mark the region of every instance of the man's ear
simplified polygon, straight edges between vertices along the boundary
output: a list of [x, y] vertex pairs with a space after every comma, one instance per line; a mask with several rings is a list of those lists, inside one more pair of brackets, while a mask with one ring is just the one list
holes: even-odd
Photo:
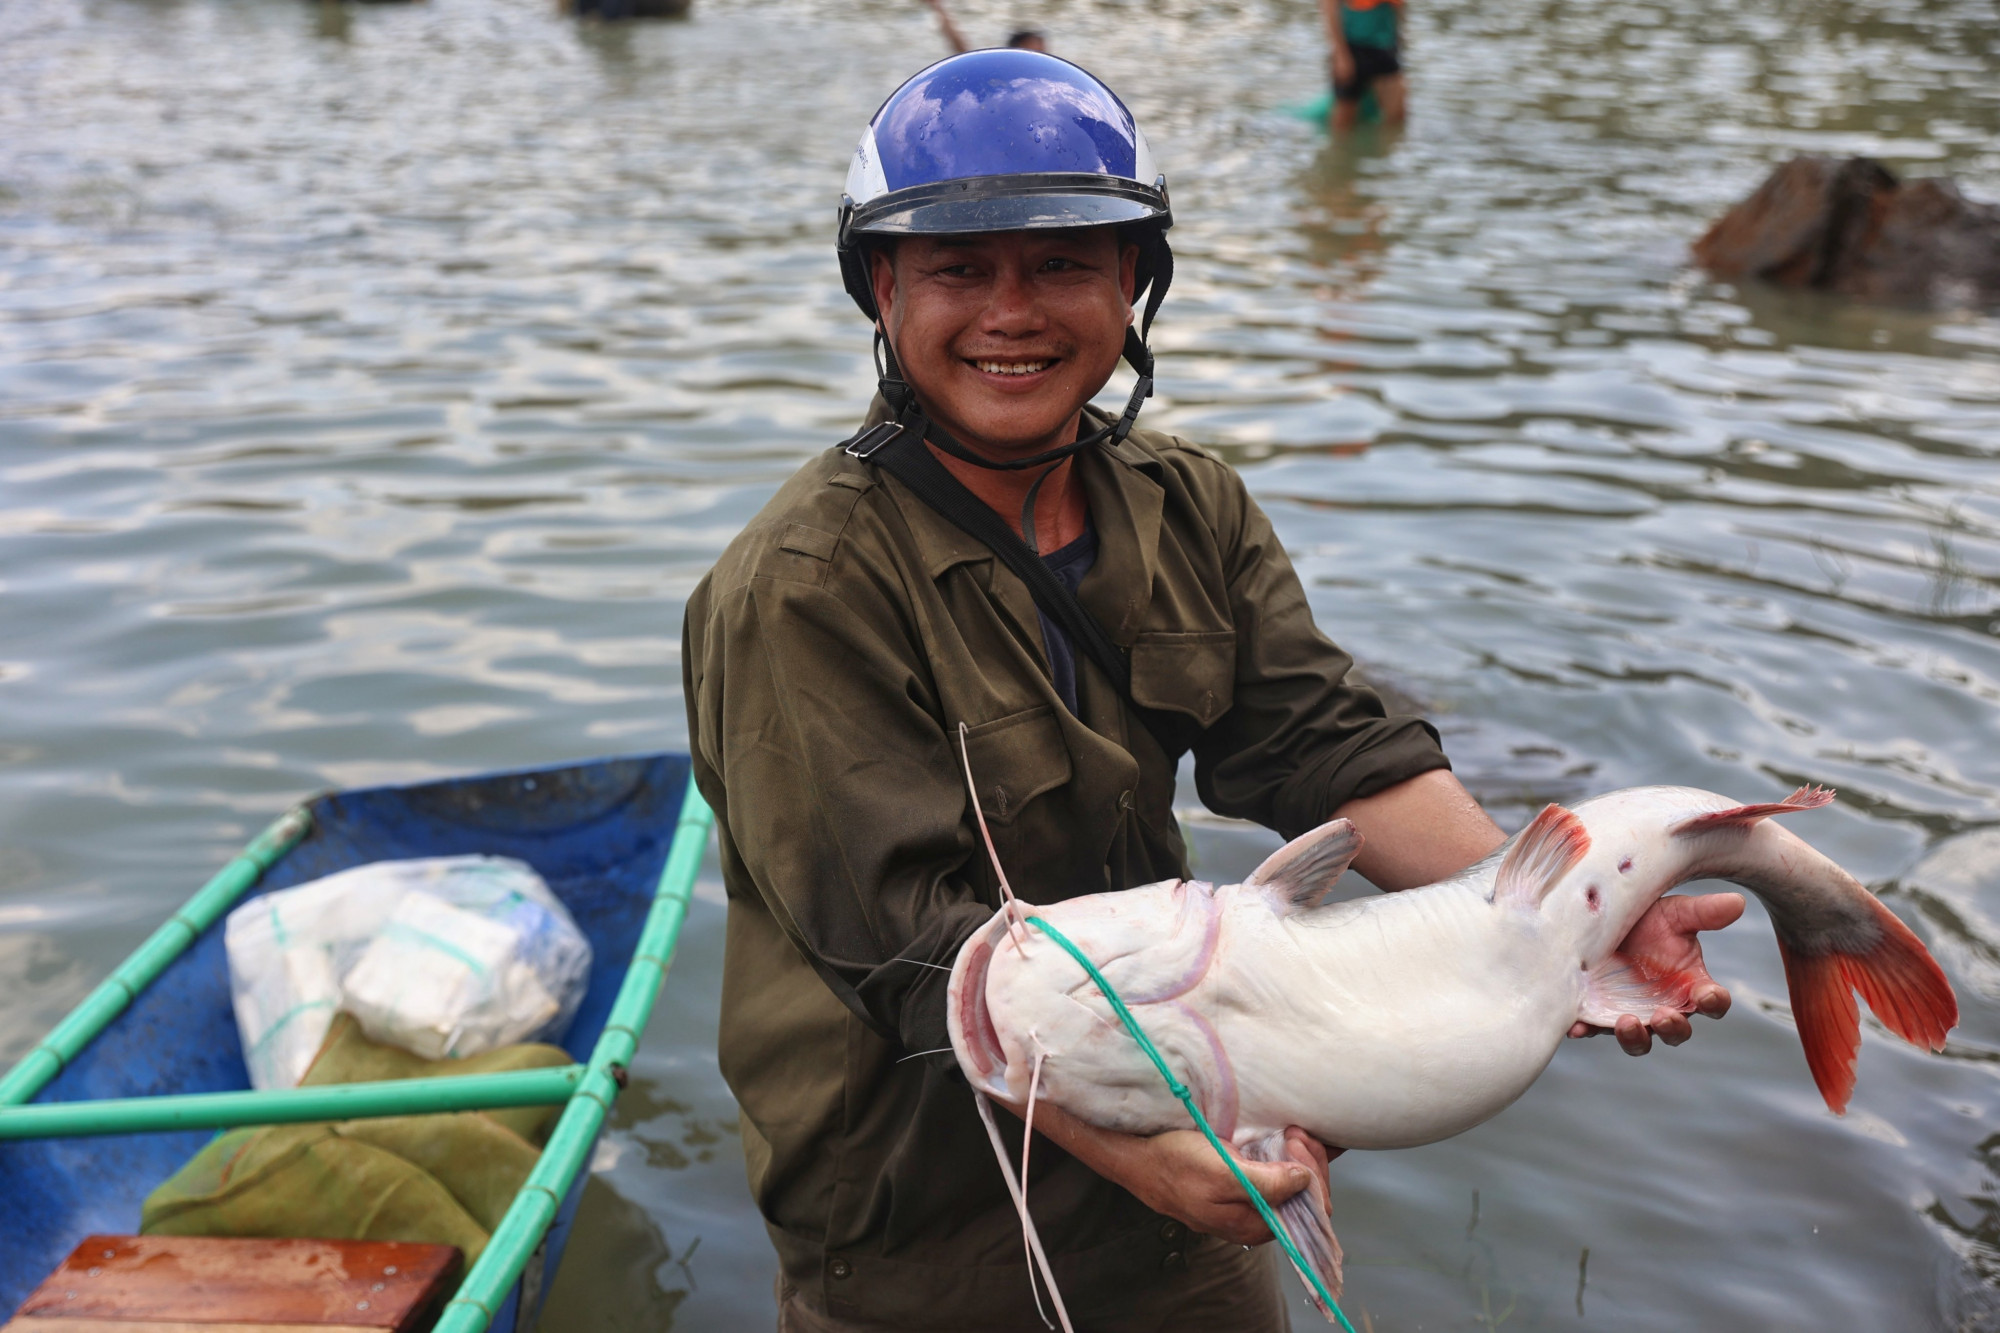
[[1136, 270], [1140, 255], [1140, 246], [1127, 243], [1120, 246], [1120, 285], [1123, 296], [1128, 308], [1128, 325], [1133, 321], [1132, 307], [1136, 294]]
[[895, 298], [895, 280], [892, 254], [882, 249], [872, 248], [868, 252], [871, 286], [882, 326], [887, 329]]

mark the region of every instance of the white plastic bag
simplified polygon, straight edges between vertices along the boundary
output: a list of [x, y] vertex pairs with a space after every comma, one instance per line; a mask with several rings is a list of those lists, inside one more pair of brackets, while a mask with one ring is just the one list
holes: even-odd
[[531, 867], [507, 858], [465, 856], [373, 863], [252, 900], [230, 914], [225, 931], [235, 1012], [253, 1087], [294, 1087], [316, 1054], [338, 1009], [352, 1011], [370, 1037], [430, 1058], [467, 1056], [517, 1041], [559, 1038], [573, 1018], [587, 986], [591, 947], [561, 904]]

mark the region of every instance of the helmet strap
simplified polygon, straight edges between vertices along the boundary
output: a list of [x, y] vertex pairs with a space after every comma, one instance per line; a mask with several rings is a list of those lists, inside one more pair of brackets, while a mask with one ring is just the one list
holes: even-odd
[[[1108, 442], [1115, 444], [1123, 441], [1133, 427], [1142, 405], [1153, 393], [1154, 358], [1142, 335], [1128, 325], [1125, 336], [1124, 357], [1135, 369], [1137, 377], [1133, 390], [1123, 414], [1106, 432]], [[1149, 324], [1156, 304], [1150, 301], [1145, 321]]]
[[873, 352], [878, 381], [878, 390], [896, 418], [903, 419], [915, 404], [914, 391], [903, 378], [895, 357], [893, 345], [889, 342], [879, 320], [874, 331]]

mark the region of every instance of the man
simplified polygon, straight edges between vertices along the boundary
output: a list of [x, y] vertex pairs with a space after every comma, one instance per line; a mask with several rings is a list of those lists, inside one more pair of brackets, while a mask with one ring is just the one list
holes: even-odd
[[1400, 59], [1400, 29], [1403, 0], [1319, 0], [1329, 42], [1334, 98], [1330, 127], [1337, 133], [1354, 129], [1366, 98], [1372, 90], [1384, 123], [1401, 126], [1406, 118], [1405, 87]]
[[[924, 0], [938, 18], [942, 34], [955, 53], [964, 54], [974, 49], [957, 27], [942, 0]], [[1038, 29], [1020, 28], [1010, 34], [1005, 44], [1006, 48], [1043, 52], [1047, 51], [1046, 35]]]
[[[999, 902], [961, 770], [960, 738], [1008, 878], [1030, 903], [1129, 887], [1188, 873], [1173, 806], [1179, 757], [1190, 750], [1204, 803], [1294, 835], [1340, 813], [1368, 838], [1359, 869], [1386, 890], [1430, 883], [1491, 852], [1503, 837], [1452, 776], [1431, 728], [1347, 679], [1351, 660], [1320, 634], [1277, 536], [1232, 470], [1189, 443], [1131, 427], [1153, 366], [1143, 335], [1171, 277], [1166, 186], [1123, 103], [1084, 71], [1044, 54], [990, 50], [939, 62], [889, 97], [862, 138], [843, 199], [839, 248], [847, 290], [876, 323], [886, 370], [865, 430], [802, 467], [728, 550], [689, 601], [683, 661], [696, 779], [716, 811], [729, 908], [719, 1057], [741, 1105], [751, 1187], [778, 1251], [781, 1330], [1038, 1329], [1017, 1220], [945, 1035], [945, 969]], [[1109, 1133], [1042, 1106], [1036, 1127], [1063, 1151], [1038, 1150], [1027, 1196], [1071, 1313], [1081, 1328], [1278, 1330], [1288, 1326], [1266, 1232], [1223, 1165], [1193, 1129], [1144, 1138]], [[1699, 970], [1694, 928], [1718, 923], [1740, 899], [1685, 899], [1648, 919], [1649, 954]], [[1120, 419], [1086, 406], [1124, 354], [1142, 377]], [[1309, 1185], [1305, 1165], [1248, 1164], [1252, 1180], [1275, 1202]], [[1674, 1043], [1687, 1035], [1684, 1015], [1659, 1013], [1654, 1029]], [[1704, 1007], [1719, 1014], [1727, 995], [1699, 972]], [[1620, 1038], [1636, 1052], [1651, 1038], [1636, 1022]]]

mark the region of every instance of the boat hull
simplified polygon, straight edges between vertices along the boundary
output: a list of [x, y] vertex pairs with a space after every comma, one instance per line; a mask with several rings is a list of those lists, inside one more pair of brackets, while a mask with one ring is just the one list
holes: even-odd
[[[587, 1061], [610, 1013], [652, 904], [680, 815], [689, 770], [686, 756], [663, 754], [330, 794], [310, 802], [311, 830], [243, 895], [243, 900], [371, 861], [480, 852], [517, 858], [535, 867], [567, 907], [591, 943], [594, 961], [588, 992], [562, 1045], [580, 1062]], [[10, 1312], [88, 1233], [134, 1234], [144, 1197], [206, 1143], [207, 1131], [0, 1142], [0, 1313]], [[230, 1002], [220, 920], [196, 939], [33, 1099], [37, 1103], [243, 1090], [249, 1087]], [[538, 1262], [533, 1259], [490, 1327], [504, 1332], [531, 1319], [558, 1266], [587, 1172], [579, 1171], [566, 1193]]]

